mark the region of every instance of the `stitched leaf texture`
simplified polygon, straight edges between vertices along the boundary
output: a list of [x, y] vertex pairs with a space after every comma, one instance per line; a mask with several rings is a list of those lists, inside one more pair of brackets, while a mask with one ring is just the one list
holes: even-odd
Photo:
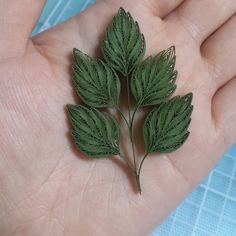
[[118, 103], [119, 99], [120, 91], [120, 82], [118, 77], [113, 69], [112, 69], [101, 60], [96, 60], [83, 53], [77, 49], [74, 49], [73, 53], [74, 55], [74, 62], [72, 66], [73, 70], [73, 79], [75, 83], [77, 92], [80, 97], [83, 101], [85, 103], [90, 106], [98, 108], [109, 107], [116, 107]]
[[157, 105], [162, 103], [166, 101], [174, 92], [176, 88], [175, 82], [177, 76], [177, 72], [178, 71], [174, 70], [176, 58], [175, 54], [175, 50], [174, 45], [168, 49], [163, 51], [156, 56], [147, 58], [144, 62], [140, 63], [135, 69], [132, 74], [131, 83], [131, 90], [137, 102], [140, 106]]
[[143, 34], [140, 33], [140, 30], [137, 22], [135, 22], [129, 12], [125, 12], [124, 8], [120, 8], [117, 15], [113, 19], [113, 21], [110, 27], [108, 27], [102, 46], [102, 50], [104, 58], [109, 65], [116, 70], [120, 72], [125, 76], [129, 74], [135, 65], [143, 59], [145, 52], [145, 40]]
[[113, 155], [119, 155], [120, 128], [116, 120], [112, 116], [105, 112], [101, 112], [94, 108], [87, 108], [81, 105], [76, 106], [72, 105], [68, 105], [68, 111], [69, 111], [73, 128], [72, 131], [72, 135], [77, 146], [82, 152], [89, 156], [94, 158], [98, 158]]
[[154, 108], [148, 115], [145, 120], [143, 128], [143, 136], [147, 153], [153, 153], [158, 151], [162, 153], [167, 153], [172, 152], [179, 148], [186, 140], [189, 135], [188, 129], [191, 119], [190, 117], [194, 106], [191, 105], [192, 99], [192, 92], [182, 97], [177, 96], [159, 106], [158, 108]]

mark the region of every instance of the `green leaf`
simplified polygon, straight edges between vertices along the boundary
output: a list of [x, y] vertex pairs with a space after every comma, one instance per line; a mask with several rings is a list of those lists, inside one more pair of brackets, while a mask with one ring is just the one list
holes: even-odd
[[94, 158], [98, 158], [107, 156], [112, 155], [119, 155], [120, 128], [116, 120], [112, 116], [107, 113], [103, 113], [94, 108], [87, 108], [81, 105], [77, 106], [72, 105], [68, 105], [68, 109], [70, 116], [73, 128], [72, 129], [72, 135], [77, 146], [82, 152], [89, 156]]
[[118, 105], [120, 92], [120, 82], [118, 77], [114, 70], [112, 69], [101, 60], [96, 60], [83, 53], [77, 49], [74, 49], [73, 52], [74, 58], [74, 62], [72, 66], [73, 70], [73, 79], [75, 83], [77, 92], [80, 97], [83, 101], [85, 103], [90, 106], [98, 108], [109, 107], [115, 107]]
[[192, 113], [193, 107], [191, 104], [192, 100], [192, 92], [182, 97], [177, 96], [168, 101], [157, 108], [154, 108], [148, 115], [145, 120], [143, 128], [143, 136], [147, 153], [153, 153], [158, 151], [162, 153], [167, 153], [175, 151], [177, 149], [185, 142], [189, 135], [188, 129], [191, 119], [190, 117]]
[[104, 58], [108, 64], [110, 66], [116, 70], [120, 72], [126, 77], [132, 70], [135, 65], [142, 60], [145, 53], [145, 40], [143, 34], [141, 34], [138, 23], [134, 21], [132, 17], [129, 12], [125, 12], [124, 8], [120, 8], [117, 15], [113, 19], [113, 21], [110, 27], [108, 27], [102, 46], [102, 50]]
[[175, 47], [173, 46], [163, 51], [156, 56], [147, 58], [144, 62], [140, 63], [135, 69], [132, 74], [131, 83], [131, 89], [132, 93], [140, 107], [142, 106], [157, 105], [162, 103], [166, 101], [174, 92], [176, 88], [175, 82], [177, 76], [177, 72], [178, 71], [174, 70], [176, 58], [175, 53]]

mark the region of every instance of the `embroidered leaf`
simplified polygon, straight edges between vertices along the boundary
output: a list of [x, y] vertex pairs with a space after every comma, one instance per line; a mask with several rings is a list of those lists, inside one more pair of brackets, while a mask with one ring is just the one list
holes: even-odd
[[134, 21], [132, 17], [129, 12], [125, 12], [124, 8], [120, 8], [117, 15], [113, 19], [112, 25], [107, 29], [104, 41], [103, 42], [102, 49], [103, 55], [107, 63], [113, 68], [121, 72], [125, 77], [129, 74], [135, 65], [142, 60], [145, 53], [145, 40], [143, 34], [141, 34], [138, 23]]
[[94, 108], [87, 108], [81, 105], [77, 106], [72, 105], [68, 105], [68, 108], [73, 128], [72, 131], [72, 135], [77, 146], [81, 151], [89, 156], [94, 158], [98, 158], [107, 156], [112, 155], [119, 155], [120, 128], [116, 120], [112, 116], [107, 113], [103, 113]]
[[177, 75], [177, 71], [174, 70], [176, 58], [175, 53], [175, 47], [173, 46], [168, 49], [163, 51], [156, 56], [147, 58], [146, 60], [138, 65], [133, 72], [131, 80], [131, 90], [137, 102], [140, 106], [157, 105], [162, 103], [166, 101], [174, 92], [176, 88], [175, 82]]
[[191, 119], [190, 117], [194, 106], [191, 105], [192, 99], [192, 92], [182, 97], [177, 96], [168, 101], [169, 102], [164, 103], [157, 108], [155, 108], [150, 112], [145, 120], [143, 128], [143, 136], [147, 153], [153, 153], [158, 151], [163, 153], [167, 153], [175, 151], [177, 149], [185, 142], [189, 135], [188, 129]]
[[87, 105], [98, 108], [107, 107], [116, 107], [118, 103], [119, 99], [120, 91], [120, 83], [119, 79], [114, 70], [113, 70], [101, 60], [96, 60], [83, 53], [77, 49], [74, 49], [73, 53], [74, 55], [74, 62], [72, 66], [73, 70], [73, 75], [74, 73], [73, 79], [75, 83], [77, 92], [80, 97]]

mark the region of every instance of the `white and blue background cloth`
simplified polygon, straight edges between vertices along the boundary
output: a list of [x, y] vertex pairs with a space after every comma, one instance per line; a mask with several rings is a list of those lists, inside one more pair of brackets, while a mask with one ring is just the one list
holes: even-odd
[[[227, 151], [221, 160], [208, 176], [186, 199], [164, 222], [161, 226], [157, 227], [155, 231], [149, 236], [236, 236], [236, 144]], [[95, 2], [95, 0], [47, 0], [47, 3], [42, 15], [33, 33], [35, 34], [51, 27], [66, 20], [82, 11]]]

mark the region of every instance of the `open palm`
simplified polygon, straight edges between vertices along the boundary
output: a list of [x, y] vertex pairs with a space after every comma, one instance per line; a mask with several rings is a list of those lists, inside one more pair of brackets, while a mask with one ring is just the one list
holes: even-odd
[[[65, 23], [30, 39], [31, 32], [43, 7], [45, 1], [19, 0], [6, 1], [0, 0], [0, 154], [0, 235], [57, 235], [146, 235], [170, 213], [209, 171], [219, 159], [221, 155], [232, 143], [236, 137], [236, 126], [234, 122], [236, 118], [236, 41], [236, 0], [167, 0], [127, 1], [101, 1], [80, 15]], [[134, 18], [139, 22], [147, 43], [147, 55], [154, 54], [172, 45], [176, 46], [178, 78], [177, 83], [178, 88], [176, 93], [182, 95], [190, 91], [194, 93], [193, 103], [195, 107], [190, 127], [191, 135], [181, 149], [169, 155], [151, 155], [143, 166], [141, 181], [143, 190], [142, 195], [137, 194], [132, 187], [132, 181], [124, 164], [109, 159], [91, 160], [83, 156], [74, 146], [68, 133], [69, 128], [65, 104], [78, 102], [73, 90], [70, 77], [71, 49], [76, 47], [92, 56], [99, 56], [99, 44], [103, 36], [105, 28], [120, 6], [131, 12]]]

